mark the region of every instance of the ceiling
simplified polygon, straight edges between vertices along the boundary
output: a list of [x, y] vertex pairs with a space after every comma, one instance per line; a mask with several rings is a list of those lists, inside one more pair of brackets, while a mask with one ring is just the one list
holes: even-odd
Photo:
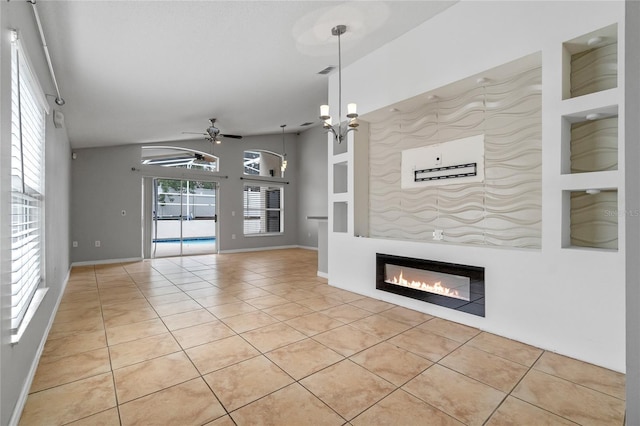
[[326, 103], [328, 76], [316, 74], [329, 65], [337, 66], [337, 38], [331, 35], [331, 27], [346, 24], [349, 31], [342, 37], [343, 67], [405, 33], [455, 3], [451, 1], [366, 1], [344, 2], [312, 1], [175, 1], [40, 1], [38, 8], [62, 96], [66, 101], [62, 109], [72, 147], [77, 148], [192, 139], [194, 135], [183, 135], [183, 131], [204, 132], [211, 117], [218, 118], [217, 126], [223, 133], [245, 135], [280, 133], [280, 124], [287, 124], [287, 132], [302, 130], [301, 123], [318, 122], [319, 104]]

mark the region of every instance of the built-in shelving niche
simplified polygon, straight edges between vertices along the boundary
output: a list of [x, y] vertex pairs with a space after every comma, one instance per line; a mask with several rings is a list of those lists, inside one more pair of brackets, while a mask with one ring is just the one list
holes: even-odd
[[333, 202], [333, 232], [347, 233], [348, 229], [348, 202]]
[[563, 99], [573, 98], [614, 88], [618, 86], [617, 70], [618, 58], [617, 25], [614, 24], [593, 32], [586, 34], [564, 43]]
[[333, 190], [334, 194], [346, 193], [348, 190], [348, 166], [347, 162], [342, 162], [340, 163], [335, 163], [333, 166]]
[[618, 170], [618, 116], [613, 116], [594, 120], [581, 122], [571, 123], [570, 140], [570, 173], [578, 173], [608, 171]]
[[566, 231], [565, 247], [580, 247], [611, 250], [618, 250], [618, 191], [614, 189], [592, 189], [582, 190], [564, 191], [564, 209], [568, 219], [568, 225]]

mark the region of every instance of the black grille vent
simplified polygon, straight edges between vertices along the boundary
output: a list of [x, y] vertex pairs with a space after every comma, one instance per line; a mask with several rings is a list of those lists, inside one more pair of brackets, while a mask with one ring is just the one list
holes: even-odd
[[323, 75], [329, 74], [332, 71], [337, 67], [334, 66], [329, 66], [324, 69], [318, 72], [318, 74]]

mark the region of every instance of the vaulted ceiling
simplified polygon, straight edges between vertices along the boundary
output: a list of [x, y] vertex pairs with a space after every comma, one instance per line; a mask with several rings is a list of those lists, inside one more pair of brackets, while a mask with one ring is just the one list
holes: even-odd
[[176, 1], [40, 1], [38, 6], [57, 78], [66, 104], [62, 107], [69, 136], [74, 148], [192, 139], [194, 135], [183, 135], [182, 131], [201, 132], [207, 127], [209, 118], [218, 117], [217, 125], [223, 133], [246, 135], [279, 133], [281, 124], [287, 124], [287, 131], [298, 131], [305, 122], [318, 122], [319, 105], [326, 102], [328, 76], [318, 74], [324, 67], [337, 65], [337, 39], [331, 35], [331, 27], [340, 24], [348, 25], [348, 32], [342, 37], [343, 67], [412, 29], [453, 4], [449, 1], [366, 1], [344, 2], [312, 1]]

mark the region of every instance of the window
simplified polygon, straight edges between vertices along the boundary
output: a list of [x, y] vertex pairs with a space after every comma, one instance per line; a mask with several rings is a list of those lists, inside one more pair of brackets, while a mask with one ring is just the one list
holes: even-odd
[[258, 183], [244, 184], [244, 235], [267, 235], [279, 234], [284, 232], [283, 219], [283, 187]]
[[247, 175], [278, 177], [283, 177], [284, 170], [283, 169], [283, 156], [266, 150], [248, 150], [244, 152], [244, 174]]
[[15, 341], [27, 323], [26, 318], [31, 305], [36, 306], [44, 292], [35, 297], [37, 291], [44, 281], [43, 253], [44, 171], [45, 115], [48, 111], [44, 95], [31, 69], [26, 55], [21, 46], [16, 32], [12, 32], [11, 55], [11, 112], [12, 116], [11, 129], [11, 309], [11, 328]]
[[219, 157], [204, 152], [186, 148], [166, 146], [146, 146], [141, 148], [141, 164], [146, 165], [157, 165], [167, 167], [176, 167], [213, 172], [218, 172]]

